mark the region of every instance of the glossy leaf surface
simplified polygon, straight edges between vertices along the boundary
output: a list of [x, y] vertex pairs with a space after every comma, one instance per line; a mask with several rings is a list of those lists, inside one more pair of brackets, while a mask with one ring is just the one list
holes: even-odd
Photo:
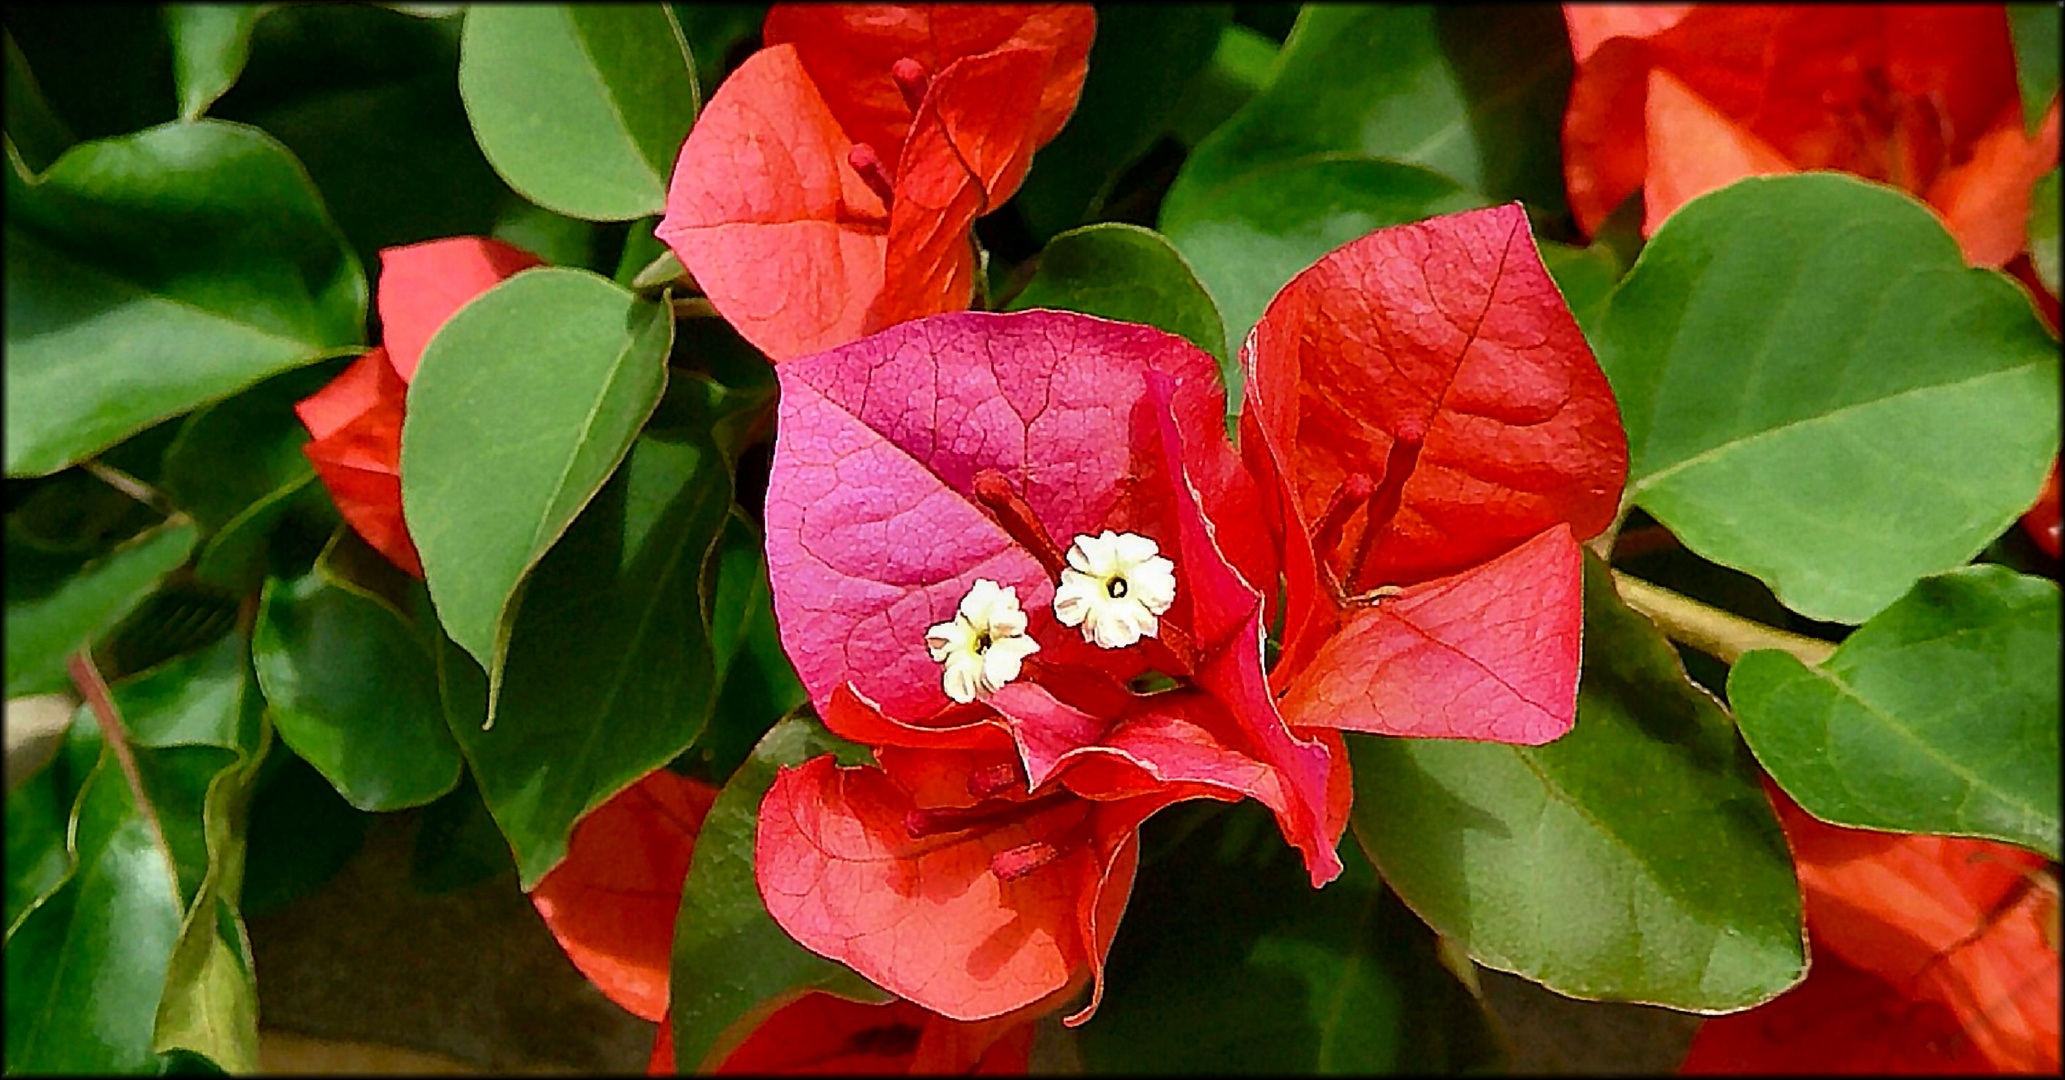
[[1585, 664], [1576, 725], [1568, 735], [1541, 748], [1422, 739], [1351, 737], [1357, 794], [1354, 831], [1389, 883], [1414, 911], [1485, 966], [1514, 972], [1572, 997], [1641, 1001], [1692, 1010], [1734, 1010], [1765, 1001], [1800, 980], [1805, 964], [1799, 896], [1786, 847], [1749, 759], [1714, 701], [1686, 681], [1673, 650], [1649, 622], [1620, 603], [1602, 565], [1587, 555]]
[[1728, 689], [1744, 737], [1767, 771], [1810, 813], [1834, 824], [1879, 830], [1992, 838], [2059, 856], [2059, 592], [2053, 582], [1982, 564], [1922, 580], [1905, 596], [1861, 627], [1824, 664], [1812, 669], [1785, 653], [1765, 649], [1744, 655], [1730, 671]]
[[82, 567], [43, 591], [29, 589], [24, 566], [17, 562], [9, 572], [5, 627], [6, 694], [9, 698], [58, 690], [71, 685], [64, 666], [68, 657], [103, 632], [114, 626], [156, 588], [162, 577], [184, 563], [195, 544], [198, 530], [189, 522], [167, 522]]
[[1964, 564], [2030, 505], [2057, 450], [2057, 345], [2011, 282], [1991, 272], [1967, 269], [1953, 240], [1928, 210], [1894, 191], [1838, 175], [1804, 175], [1747, 180], [1686, 205], [1658, 230], [1612, 300], [1595, 333], [1599, 358], [1620, 400], [1630, 448], [1629, 501], [1655, 516], [1695, 553], [1763, 579], [1789, 608], [1819, 619], [1860, 623], [1898, 598], [1916, 578]]
[[33, 182], [11, 168], [8, 174], [6, 333], [8, 357], [6, 469], [9, 476], [42, 475], [91, 455], [160, 420], [224, 397], [269, 375], [305, 364], [359, 339], [367, 298], [363, 274], [299, 163], [278, 142], [257, 129], [212, 120], [167, 125], [74, 147]]
[[265, 8], [258, 4], [191, 4], [169, 4], [164, 10], [172, 48], [173, 64], [182, 120], [195, 120], [235, 82], [249, 56], [251, 31]]
[[663, 306], [639, 300], [602, 278], [580, 271], [544, 267], [518, 275], [467, 305], [432, 339], [411, 382], [403, 434], [402, 481], [404, 515], [421, 556], [441, 624], [489, 673], [491, 716], [520, 584], [616, 467], [660, 398], [673, 325]]
[[700, 100], [693, 63], [674, 15], [665, 5], [538, 5], [484, 5], [466, 13], [458, 81], [474, 131], [487, 158], [512, 188], [543, 207], [575, 217], [606, 221], [623, 220], [660, 212], [675, 155], [694, 120]]

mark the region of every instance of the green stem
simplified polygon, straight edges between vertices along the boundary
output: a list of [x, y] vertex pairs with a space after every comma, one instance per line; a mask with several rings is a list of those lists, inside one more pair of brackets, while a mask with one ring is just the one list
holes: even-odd
[[1631, 608], [1653, 620], [1670, 640], [1696, 648], [1730, 665], [1745, 653], [1757, 649], [1777, 649], [1788, 653], [1811, 667], [1823, 663], [1837, 649], [1834, 643], [1785, 631], [1733, 614], [1615, 569], [1612, 575], [1622, 599]]

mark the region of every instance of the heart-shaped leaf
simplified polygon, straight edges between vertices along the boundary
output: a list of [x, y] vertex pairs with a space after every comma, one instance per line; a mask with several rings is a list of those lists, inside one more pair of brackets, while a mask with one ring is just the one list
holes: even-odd
[[1821, 665], [1812, 669], [1786, 653], [1764, 650], [1745, 654], [1730, 671], [1727, 689], [1745, 739], [1771, 776], [1814, 816], [1839, 825], [1888, 831], [1993, 838], [2059, 856], [2059, 592], [2056, 583], [1981, 564], [1922, 580], [1904, 597], [1859, 628]]
[[1443, 7], [1427, 5], [1318, 5], [1303, 9], [1277, 60], [1273, 81], [1192, 153], [1163, 203], [1164, 220], [1189, 213], [1221, 186], [1258, 168], [1308, 156], [1342, 154], [1381, 158], [1421, 165], [1495, 201], [1518, 199], [1554, 210], [1563, 204], [1559, 132], [1572, 66], [1567, 51], [1542, 45], [1565, 34], [1559, 11], [1540, 7]]
[[696, 116], [700, 98], [693, 63], [679, 25], [667, 5], [538, 5], [479, 5], [466, 13], [459, 69], [459, 87], [479, 144], [496, 171], [520, 194], [546, 208], [575, 217], [606, 221], [625, 220], [661, 212], [674, 159]]
[[1687, 682], [1674, 652], [1652, 624], [1620, 603], [1604, 565], [1587, 555], [1585, 663], [1576, 725], [1565, 737], [1538, 748], [1446, 740], [1350, 736], [1357, 796], [1351, 823], [1386, 880], [1422, 918], [1486, 966], [1519, 974], [1572, 997], [1625, 1000], [1703, 1011], [1739, 1010], [1767, 1000], [1797, 982], [1806, 969], [1799, 897], [1787, 849], [1751, 761], [1715, 702]]
[[768, 915], [757, 886], [753, 859], [760, 803], [780, 769], [831, 752], [845, 765], [867, 761], [867, 751], [830, 734], [812, 719], [792, 718], [776, 723], [723, 788], [703, 821], [682, 898], [673, 939], [671, 1026], [678, 1066], [685, 1071], [720, 1060], [764, 1017], [807, 990], [823, 990], [856, 1000], [883, 1001], [889, 996], [850, 970], [795, 943]]
[[1655, 233], [1596, 325], [1595, 343], [1626, 420], [1630, 458], [1628, 500], [1654, 515], [1695, 553], [1761, 578], [1793, 610], [1820, 619], [1860, 623], [1900, 597], [1918, 577], [1964, 565], [2032, 503], [2057, 450], [2058, 346], [2019, 290], [1999, 273], [1966, 268], [1956, 243], [1929, 210], [1896, 191], [1833, 173], [1749, 179], [1684, 205]]
[[402, 479], [404, 513], [444, 629], [488, 671], [491, 720], [519, 590], [526, 577], [616, 467], [660, 399], [673, 326], [668, 311], [586, 271], [542, 267], [518, 274], [463, 307], [429, 342], [410, 388], [403, 436]]
[[1036, 273], [1005, 310], [1053, 308], [1148, 325], [1182, 336], [1219, 360], [1223, 371], [1229, 362], [1218, 310], [1179, 253], [1159, 233], [1117, 221], [1084, 226], [1055, 237], [1040, 254]]
[[301, 166], [285, 148], [257, 128], [208, 120], [171, 124], [74, 147], [38, 178], [26, 179], [17, 161], [8, 171], [6, 468], [9, 476], [43, 475], [95, 453], [161, 420], [231, 394], [269, 375], [314, 361], [360, 339], [367, 298], [364, 275]]

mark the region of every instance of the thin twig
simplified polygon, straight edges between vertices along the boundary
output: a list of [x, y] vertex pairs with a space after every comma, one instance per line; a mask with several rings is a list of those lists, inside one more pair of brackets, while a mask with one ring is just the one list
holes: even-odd
[[166, 517], [172, 516], [176, 511], [176, 507], [158, 491], [130, 474], [96, 459], [89, 459], [80, 463], [82, 468], [117, 490]]
[[173, 878], [177, 879], [177, 867], [171, 865], [171, 850], [154, 806], [145, 787], [135, 754], [122, 724], [110, 691], [87, 647], [80, 650], [68, 659], [68, 671], [75, 686], [96, 717], [106, 745], [113, 751], [138, 807], [157, 841], [157, 847], [165, 856]]
[[1837, 646], [1827, 641], [1785, 631], [1731, 613], [1617, 570], [1612, 575], [1622, 599], [1633, 609], [1653, 620], [1669, 639], [1698, 649], [1731, 665], [1744, 654], [1755, 649], [1776, 649], [1789, 653], [1808, 666], [1818, 666], [1832, 655]]

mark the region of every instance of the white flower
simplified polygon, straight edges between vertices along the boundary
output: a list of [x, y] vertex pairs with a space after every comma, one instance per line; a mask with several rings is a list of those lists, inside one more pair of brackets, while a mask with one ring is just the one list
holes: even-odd
[[1055, 614], [1064, 625], [1081, 627], [1084, 638], [1103, 648], [1119, 648], [1158, 634], [1158, 617], [1172, 605], [1176, 591], [1173, 561], [1159, 555], [1157, 543], [1142, 535], [1105, 531], [1099, 536], [1078, 535], [1071, 544], [1054, 601]]
[[989, 579], [977, 579], [960, 603], [954, 620], [929, 627], [925, 639], [931, 658], [944, 664], [943, 687], [950, 699], [965, 704], [987, 696], [1019, 676], [1023, 660], [1040, 647], [1026, 634], [1027, 620], [1015, 595], [1015, 587], [1004, 587]]

